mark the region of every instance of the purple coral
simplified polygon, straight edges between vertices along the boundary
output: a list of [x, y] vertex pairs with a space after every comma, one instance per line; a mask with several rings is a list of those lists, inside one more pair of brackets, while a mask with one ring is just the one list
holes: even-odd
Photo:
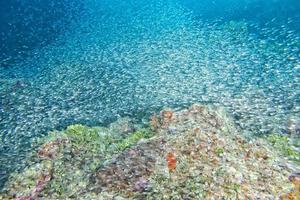
[[134, 187], [134, 191], [139, 192], [141, 192], [145, 191], [145, 190], [148, 186], [148, 182], [145, 178], [141, 177], [135, 182]]

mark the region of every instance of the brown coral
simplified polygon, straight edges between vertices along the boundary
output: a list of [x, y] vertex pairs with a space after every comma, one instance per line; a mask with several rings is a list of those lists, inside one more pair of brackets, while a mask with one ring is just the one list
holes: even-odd
[[159, 120], [157, 116], [153, 115], [152, 117], [151, 115], [149, 122], [152, 130], [156, 131], [160, 126], [160, 124]]
[[159, 138], [155, 138], [132, 148], [122, 153], [110, 162], [103, 167], [98, 169], [96, 173], [92, 178], [91, 181], [93, 183], [92, 190], [97, 193], [104, 191], [109, 191], [109, 192], [122, 190], [126, 196], [132, 194], [132, 192], [137, 191], [137, 183], [140, 187], [139, 182], [140, 184], [141, 180], [145, 180], [153, 171], [156, 160], [162, 153], [164, 148], [163, 143]]
[[44, 158], [51, 159], [57, 156], [59, 146], [68, 142], [67, 139], [62, 139], [60, 138], [54, 141], [51, 141], [41, 146], [37, 153], [39, 157]]
[[279, 199], [284, 200], [299, 200], [300, 198], [300, 177], [294, 176], [296, 175], [291, 175], [289, 178], [290, 182], [293, 183], [294, 187], [291, 191], [286, 194], [280, 197], [282, 198]]
[[173, 112], [171, 111], [170, 111], [164, 110], [166, 111], [162, 111], [161, 114], [161, 127], [163, 128], [167, 128], [169, 125], [171, 121], [173, 116]]

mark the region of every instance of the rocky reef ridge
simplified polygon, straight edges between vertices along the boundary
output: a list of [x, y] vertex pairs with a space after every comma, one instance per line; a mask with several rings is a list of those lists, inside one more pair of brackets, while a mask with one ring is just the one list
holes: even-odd
[[23, 171], [12, 173], [1, 194], [0, 199], [14, 199], [18, 200], [41, 199], [162, 199], [270, 199], [296, 200], [300, 198], [300, 179], [297, 164], [299, 157], [299, 152], [289, 147], [279, 135], [270, 135], [265, 138], [254, 138], [250, 141], [241, 135], [231, 119], [222, 108], [194, 104], [190, 108], [178, 111], [166, 109], [151, 117], [147, 127], [142, 127], [134, 124], [127, 118], [123, 118], [107, 127], [89, 127], [81, 125], [70, 125], [66, 130], [49, 132], [48, 136], [37, 141], [40, 145], [37, 151], [32, 153], [27, 162], [27, 166]]

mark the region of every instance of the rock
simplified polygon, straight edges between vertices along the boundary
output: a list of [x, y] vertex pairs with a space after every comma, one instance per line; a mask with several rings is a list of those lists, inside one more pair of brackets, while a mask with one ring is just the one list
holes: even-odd
[[[298, 152], [293, 152], [288, 145], [289, 138], [277, 135], [271, 135], [266, 139], [253, 139], [249, 142], [243, 136], [239, 135], [232, 120], [223, 110], [208, 106], [194, 104], [189, 108], [178, 111], [164, 110], [150, 119], [150, 123], [156, 134], [148, 129], [142, 129], [132, 132], [134, 127], [129, 119], [122, 119], [110, 125], [109, 128], [91, 127], [76, 125], [69, 126], [66, 130], [56, 134], [54, 138], [45, 141], [39, 150], [38, 156], [34, 158], [31, 166], [20, 173], [16, 173], [7, 184], [4, 199], [11, 199], [15, 197], [36, 197], [48, 199], [68, 199], [72, 198], [85, 199], [195, 199], [277, 199], [281, 195], [283, 199], [298, 199], [299, 179], [295, 174], [288, 179], [290, 168], [279, 167], [279, 161], [283, 160], [276, 148], [280, 147], [287, 153], [298, 156]], [[66, 138], [68, 142], [59, 142], [58, 138]], [[98, 134], [103, 130], [109, 134]], [[47, 170], [52, 172], [47, 174]], [[25, 184], [21, 180], [26, 180]]]
[[134, 132], [135, 130], [134, 124], [133, 123], [131, 119], [127, 117], [123, 117], [125, 118], [121, 118], [114, 122], [109, 125], [109, 129], [111, 133], [111, 134], [120, 135], [124, 137], [125, 137], [130, 133]]
[[162, 143], [160, 138], [155, 138], [140, 144], [125, 151], [116, 157], [110, 162], [106, 164], [103, 168], [99, 168], [96, 172], [91, 179], [92, 187], [92, 191], [98, 193], [105, 191], [113, 191], [117, 192], [121, 190], [125, 193], [129, 194], [140, 189], [142, 189], [141, 185], [143, 185], [141, 180], [146, 180], [148, 176], [152, 173], [157, 159], [164, 150], [164, 144]]

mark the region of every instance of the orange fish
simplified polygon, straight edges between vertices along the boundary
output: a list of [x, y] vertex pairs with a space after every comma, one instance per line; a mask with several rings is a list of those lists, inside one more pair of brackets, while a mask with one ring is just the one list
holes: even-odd
[[177, 162], [175, 157], [173, 153], [171, 152], [170, 151], [167, 155], [166, 161], [167, 159], [168, 167], [169, 171], [175, 171], [176, 167], [176, 162]]

